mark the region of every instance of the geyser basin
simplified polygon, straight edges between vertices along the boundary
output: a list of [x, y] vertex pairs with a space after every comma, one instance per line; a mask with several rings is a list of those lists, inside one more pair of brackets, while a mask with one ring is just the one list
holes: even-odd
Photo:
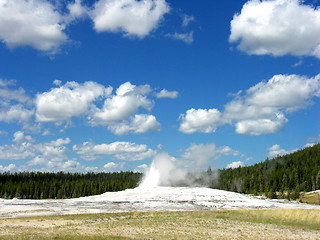
[[268, 199], [264, 200], [260, 198], [231, 192], [207, 188], [165, 187], [139, 187], [134, 189], [129, 189], [119, 192], [108, 192], [101, 195], [85, 197], [75, 199], [55, 200], [24, 200], [16, 199], [10, 200], [0, 199], [0, 217], [34, 216], [39, 215], [68, 214], [95, 213], [129, 212], [138, 211], [178, 211], [231, 209], [248, 208], [313, 208], [320, 209], [320, 207], [283, 200], [272, 200]]

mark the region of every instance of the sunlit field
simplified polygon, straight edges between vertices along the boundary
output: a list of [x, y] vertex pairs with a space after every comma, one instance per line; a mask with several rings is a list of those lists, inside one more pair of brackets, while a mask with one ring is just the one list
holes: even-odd
[[290, 209], [274, 209], [270, 210], [243, 210], [211, 211], [191, 211], [173, 212], [119, 213], [75, 215], [46, 216], [25, 218], [5, 219], [0, 219], [0, 239], [116, 239], [302, 239], [315, 239], [320, 236], [320, 210]]

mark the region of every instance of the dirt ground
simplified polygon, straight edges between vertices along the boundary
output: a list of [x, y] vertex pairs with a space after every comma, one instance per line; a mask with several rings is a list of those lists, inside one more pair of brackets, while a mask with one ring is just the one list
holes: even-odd
[[98, 214], [37, 217], [27, 218], [5, 219], [0, 219], [0, 239], [106, 239], [269, 239], [320, 239], [320, 231], [291, 226], [287, 226], [263, 223], [259, 223], [233, 219], [229, 217], [225, 217], [209, 212], [166, 212], [154, 213], [147, 213]]

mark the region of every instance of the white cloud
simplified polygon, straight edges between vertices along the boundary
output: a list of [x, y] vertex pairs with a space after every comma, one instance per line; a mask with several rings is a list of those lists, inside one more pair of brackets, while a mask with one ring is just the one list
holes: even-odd
[[109, 144], [97, 144], [90, 142], [84, 142], [83, 144], [73, 145], [73, 151], [80, 155], [82, 159], [89, 160], [94, 160], [98, 157], [104, 155], [112, 155], [116, 158], [120, 160], [129, 161], [133, 161], [145, 159], [147, 157], [152, 156], [153, 152], [152, 150], [148, 149], [147, 145], [139, 145], [134, 143], [126, 142], [121, 142], [117, 141]]
[[114, 155], [116, 159], [124, 161], [140, 161], [146, 159], [150, 159], [154, 157], [158, 152], [154, 150], [150, 149], [147, 150], [142, 152], [134, 152], [122, 153], [116, 154]]
[[0, 114], [0, 121], [11, 123], [15, 121], [22, 123], [28, 122], [30, 119], [32, 115], [33, 117], [34, 111], [32, 110], [27, 109], [21, 104], [16, 104], [18, 105], [6, 106], [2, 105], [1, 107]]
[[270, 1], [249, 0], [243, 7], [240, 14], [235, 14], [231, 23], [231, 33], [229, 39], [230, 42], [239, 42], [238, 48], [250, 54], [254, 54], [258, 55], [269, 54], [276, 56], [280, 56], [288, 54], [298, 56], [314, 56], [320, 59], [320, 17], [319, 19], [320, 9], [308, 5], [304, 5], [302, 0], [268, 0]]
[[144, 164], [137, 166], [134, 171], [135, 172], [142, 172], [142, 173], [146, 172], [147, 168], [148, 170], [148, 165]]
[[282, 149], [281, 149], [280, 145], [276, 144], [271, 147], [267, 149], [269, 150], [268, 157], [269, 157], [273, 158], [278, 156], [282, 156], [297, 151], [297, 149], [294, 149], [289, 151]]
[[51, 143], [52, 145], [57, 147], [69, 144], [71, 141], [68, 137], [64, 139], [61, 138], [54, 141], [51, 141]]
[[40, 152], [42, 158], [46, 159], [47, 160], [60, 162], [63, 160], [67, 160], [68, 158], [66, 154], [68, 150], [66, 146], [63, 146], [68, 144], [72, 141], [68, 138], [65, 139], [58, 139], [54, 141], [43, 143], [38, 144], [34, 146], [37, 151]]
[[230, 168], [234, 169], [239, 167], [243, 167], [244, 165], [244, 163], [240, 161], [236, 161], [238, 162], [233, 162], [227, 165], [226, 167], [227, 169]]
[[73, 172], [82, 172], [86, 169], [82, 164], [75, 160], [68, 160], [64, 161], [49, 161], [42, 170], [45, 171], [53, 171], [58, 172], [56, 171]]
[[224, 156], [239, 156], [240, 154], [240, 152], [236, 150], [231, 149], [229, 146], [223, 146], [217, 149], [217, 153], [221, 156], [223, 155]]
[[275, 75], [267, 82], [263, 81], [250, 88], [241, 96], [242, 91], [235, 95], [233, 100], [228, 103], [224, 106], [224, 111], [220, 112], [216, 109], [197, 109], [199, 110], [192, 109], [188, 110], [185, 115], [181, 115], [182, 122], [179, 131], [186, 133], [191, 133], [198, 132], [209, 133], [214, 132], [218, 126], [228, 123], [235, 125], [237, 134], [256, 135], [274, 133], [282, 129], [288, 120], [284, 113], [290, 113], [306, 107], [312, 105], [312, 99], [316, 97], [320, 97], [320, 75], [311, 78], [295, 75]]
[[123, 121], [119, 123], [114, 123], [109, 125], [108, 128], [110, 131], [117, 135], [123, 135], [131, 133], [143, 133], [147, 132], [151, 130], [156, 131], [160, 131], [161, 126], [160, 125], [160, 124], [153, 115], [149, 115], [143, 114], [141, 115], [137, 114], [132, 118], [130, 118], [130, 121]]
[[312, 147], [317, 144], [315, 143], [308, 143], [302, 148], [304, 149], [305, 148]]
[[142, 38], [148, 35], [157, 28], [164, 15], [170, 11], [170, 7], [165, 0], [146, 0], [142, 1], [132, 0], [100, 0], [95, 3], [93, 10], [89, 13], [94, 23], [94, 29], [98, 32], [104, 32], [104, 31], [116, 33], [117, 32], [123, 32], [125, 36], [129, 36], [130, 37], [135, 36]]
[[122, 170], [125, 164], [125, 162], [118, 163], [110, 162], [106, 164], [103, 167], [104, 170], [108, 172], [113, 172]]
[[175, 40], [180, 40], [185, 42], [189, 44], [193, 43], [194, 39], [193, 38], [193, 31], [192, 31], [188, 33], [179, 33], [175, 32], [174, 34], [166, 34], [166, 36], [171, 38]]
[[30, 142], [32, 141], [32, 137], [30, 136], [26, 136], [25, 137], [24, 132], [20, 131], [18, 131], [14, 133], [14, 137], [13, 141], [19, 143], [21, 143], [25, 141]]
[[276, 75], [271, 78], [268, 82], [261, 82], [247, 90], [246, 102], [251, 105], [254, 105], [260, 107], [271, 107], [280, 108], [284, 109], [288, 111], [294, 110], [305, 107], [310, 101], [310, 97], [311, 98], [315, 96], [320, 97], [320, 74], [312, 78], [309, 79], [305, 77], [296, 75]]
[[284, 124], [288, 121], [284, 116], [284, 115], [280, 113], [275, 115], [273, 119], [269, 119], [267, 118], [263, 119], [243, 120], [240, 121], [235, 124], [236, 129], [236, 133], [240, 134], [249, 135], [255, 136], [265, 134], [274, 133], [280, 130], [284, 127]]
[[33, 101], [31, 99], [27, 94], [26, 96], [25, 90], [21, 88], [17, 89], [1, 88], [0, 89], [0, 97], [1, 99], [5, 99], [5, 101], [15, 101], [21, 103], [29, 104]]
[[138, 108], [143, 108], [149, 111], [152, 109], [153, 103], [147, 99], [146, 95], [150, 93], [151, 90], [149, 85], [145, 85], [137, 86], [133, 85], [129, 82], [127, 82], [118, 87], [116, 93], [117, 94], [107, 98], [104, 103], [102, 110], [97, 108], [90, 118], [91, 125], [105, 125], [116, 122], [120, 123], [119, 122], [127, 119], [134, 114], [140, 109]]
[[88, 8], [83, 5], [82, 4], [82, 0], [75, 0], [73, 3], [69, 3], [67, 6], [68, 9], [70, 14], [69, 16], [71, 21], [77, 18], [81, 18], [88, 15], [89, 13], [89, 12]]
[[157, 98], [169, 98], [174, 99], [178, 97], [179, 93], [176, 91], [169, 91], [165, 89], [162, 90], [158, 93], [156, 95]]
[[58, 12], [52, 4], [46, 1], [34, 0], [27, 1], [25, 0], [2, 0], [0, 3], [0, 38], [7, 47], [12, 48], [23, 46], [30, 46], [40, 51], [53, 52], [57, 51], [61, 44], [65, 43], [68, 39], [66, 35], [63, 31], [65, 27], [62, 16]]
[[43, 131], [42, 136], [46, 136], [53, 135], [53, 133], [51, 133], [49, 129], [47, 129]]
[[67, 155], [68, 151], [67, 147], [65, 145], [69, 144], [72, 141], [68, 138], [62, 139], [57, 139], [53, 141], [36, 144], [34, 139], [30, 136], [26, 136], [23, 131], [18, 131], [14, 133], [13, 144], [9, 145], [4, 145], [0, 146], [0, 159], [7, 160], [28, 160], [27, 165], [30, 166], [37, 166], [41, 165], [47, 167], [50, 162], [51, 166], [55, 162], [60, 165], [63, 161], [67, 161], [69, 160]]
[[61, 80], [55, 80], [54, 79], [53, 84], [57, 86], [61, 86], [62, 82]]
[[24, 159], [33, 158], [34, 157], [36, 153], [36, 149], [34, 148], [32, 143], [27, 141], [21, 141], [23, 142], [18, 142], [15, 144], [8, 145], [4, 145], [0, 146], [0, 159], [5, 160], [20, 160]]
[[183, 27], [187, 27], [189, 24], [191, 22], [195, 20], [194, 16], [190, 16], [186, 14], [183, 14], [182, 19], [182, 25]]
[[16, 85], [16, 80], [12, 79], [8, 80], [9, 79], [1, 79], [0, 77], [0, 87], [5, 88], [5, 87], [14, 86]]
[[182, 114], [180, 115], [180, 119], [182, 119], [182, 122], [180, 126], [179, 131], [184, 132], [182, 133], [190, 134], [196, 132], [210, 133], [215, 132], [217, 127], [222, 124], [221, 123], [221, 113], [216, 109], [199, 109], [197, 110], [192, 108], [192, 109], [187, 110], [186, 115]]
[[4, 166], [0, 165], [0, 172], [11, 172], [15, 170], [16, 169], [16, 165], [14, 164], [10, 164], [6, 167], [2, 167]]
[[23, 88], [14, 89], [11, 87], [15, 87], [17, 81], [13, 80], [8, 80], [0, 79], [0, 121], [11, 123], [16, 121], [20, 123], [27, 124], [31, 117], [34, 113], [34, 109], [30, 109], [33, 103], [32, 99], [28, 96]]
[[36, 97], [36, 120], [40, 122], [44, 122], [65, 121], [73, 117], [78, 117], [82, 115], [87, 114], [91, 106], [92, 102], [96, 100], [100, 97], [109, 95], [113, 89], [111, 87], [107, 88], [97, 83], [93, 82], [86, 82], [81, 84], [74, 82], [67, 82], [66, 84], [58, 88], [54, 88], [50, 91], [39, 94]]
[[292, 67], [297, 67], [302, 65], [303, 63], [302, 59], [301, 61], [300, 59], [299, 61], [292, 65]]

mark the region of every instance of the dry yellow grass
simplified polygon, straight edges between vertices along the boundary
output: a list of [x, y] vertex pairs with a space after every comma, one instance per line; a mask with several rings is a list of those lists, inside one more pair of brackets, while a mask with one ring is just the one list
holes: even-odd
[[276, 209], [274, 210], [245, 210], [221, 211], [166, 212], [128, 213], [106, 214], [75, 215], [38, 217], [7, 219], [0, 219], [0, 239], [319, 239], [320, 235], [320, 210], [292, 210]]
[[311, 193], [306, 193], [302, 196], [301, 197], [302, 202], [310, 204], [320, 205], [320, 193], [318, 192], [309, 192]]

